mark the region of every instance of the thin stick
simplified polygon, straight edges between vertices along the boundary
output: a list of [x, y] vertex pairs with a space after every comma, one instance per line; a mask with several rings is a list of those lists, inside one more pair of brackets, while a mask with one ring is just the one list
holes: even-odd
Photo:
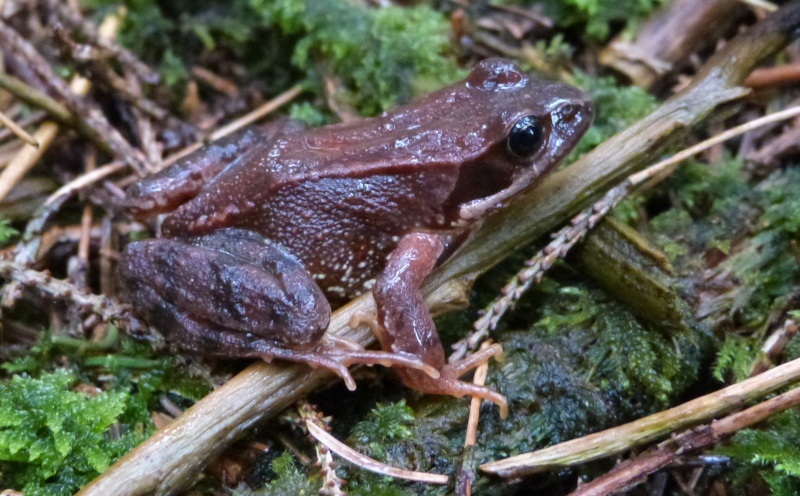
[[[725, 131], [684, 150], [639, 172], [629, 176], [628, 181], [635, 186], [651, 180], [659, 181], [671, 172], [677, 164], [720, 143], [739, 136], [764, 125], [785, 120], [800, 115], [800, 106], [796, 106], [755, 119]], [[647, 185], [652, 186], [653, 182]]]
[[800, 388], [796, 388], [740, 412], [733, 414], [711, 424], [687, 431], [664, 443], [654, 451], [618, 465], [613, 470], [594, 480], [579, 487], [569, 496], [602, 496], [627, 490], [644, 481], [646, 476], [660, 470], [679, 459], [698, 451], [705, 449], [734, 434], [742, 429], [760, 422], [776, 414], [800, 404]]
[[19, 138], [23, 141], [30, 145], [34, 147], [38, 147], [38, 143], [34, 137], [32, 136], [15, 122], [7, 116], [0, 110], [0, 124], [5, 126]]
[[42, 124], [33, 136], [34, 140], [38, 143], [38, 147], [26, 144], [9, 163], [0, 176], [0, 201], [2, 201], [7, 195], [21, 180], [37, 162], [59, 132], [59, 128], [58, 124], [49, 121]]
[[209, 136], [208, 140], [206, 140], [192, 144], [166, 158], [158, 169], [164, 168], [169, 165], [197, 150], [209, 142], [214, 141], [229, 135], [259, 120], [297, 97], [303, 90], [302, 85], [296, 85], [255, 109], [241, 117], [218, 129]]
[[[0, 176], [0, 202], [4, 199], [8, 194], [37, 162], [59, 132], [59, 125], [53, 122], [44, 122], [33, 136], [38, 144], [38, 148], [27, 144], [12, 160]], [[115, 36], [119, 21], [116, 16], [111, 15], [106, 17], [100, 27], [101, 35], [107, 39]], [[81, 96], [87, 94], [90, 86], [89, 80], [79, 76], [75, 76], [70, 83], [70, 90], [75, 94]]]
[[[465, 496], [472, 496], [472, 487], [475, 477], [475, 460], [471, 453], [477, 443], [477, 438], [478, 424], [480, 416], [480, 409], [483, 399], [476, 397], [472, 397], [470, 404], [469, 414], [464, 444], [465, 452], [459, 472], [456, 486], [457, 494]], [[481, 386], [485, 385], [488, 373], [489, 363], [487, 360], [476, 368], [474, 373], [473, 382], [476, 385]], [[481, 350], [488, 349], [492, 341], [488, 340], [481, 345]]]
[[[483, 399], [473, 396], [471, 400], [464, 447], [475, 446], [477, 439], [477, 429], [480, 416], [480, 409]], [[473, 382], [476, 385], [481, 386], [485, 385], [488, 372], [489, 365], [488, 360], [476, 368], [474, 373]], [[492, 341], [485, 341], [481, 347], [481, 351], [487, 349]]]
[[434, 474], [401, 469], [384, 464], [359, 453], [335, 438], [313, 422], [307, 420], [306, 425], [310, 434], [334, 453], [357, 466], [376, 473], [387, 476], [420, 482], [435, 484], [447, 484], [449, 479], [446, 475]]
[[766, 0], [739, 0], [743, 3], [755, 8], [759, 8], [765, 11], [770, 13], [774, 12], [778, 10], [778, 6], [775, 4]]
[[101, 167], [85, 173], [77, 177], [73, 180], [65, 184], [53, 193], [46, 200], [45, 205], [49, 205], [53, 203], [58, 199], [64, 196], [68, 196], [98, 181], [116, 173], [126, 170], [126, 164], [122, 162], [112, 162]]
[[800, 380], [800, 359], [796, 359], [754, 377], [662, 412], [642, 418], [630, 423], [540, 450], [481, 465], [480, 469], [492, 474], [514, 478], [556, 468], [561, 468], [615, 455], [663, 437], [670, 433], [722, 415]]

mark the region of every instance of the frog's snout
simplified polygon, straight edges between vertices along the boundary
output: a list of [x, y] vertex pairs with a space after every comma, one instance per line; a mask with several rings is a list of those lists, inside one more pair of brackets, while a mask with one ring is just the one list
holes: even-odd
[[594, 105], [591, 100], [581, 95], [581, 97], [563, 101], [553, 110], [552, 114], [554, 123], [562, 132], [569, 130], [570, 135], [579, 137], [583, 135], [590, 126], [594, 117]]

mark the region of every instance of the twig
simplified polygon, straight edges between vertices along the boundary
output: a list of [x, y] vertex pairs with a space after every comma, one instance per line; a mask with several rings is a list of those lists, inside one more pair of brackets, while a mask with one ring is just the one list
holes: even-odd
[[767, 338], [761, 348], [758, 360], [754, 363], [750, 376], [759, 375], [773, 365], [778, 357], [783, 351], [785, 347], [798, 332], [798, 324], [792, 319], [787, 319], [782, 326]]
[[38, 161], [44, 152], [49, 146], [59, 131], [59, 126], [52, 122], [44, 122], [34, 134], [33, 139], [38, 143], [38, 147], [27, 144], [22, 148], [3, 171], [0, 175], [0, 201], [2, 201], [8, 194]]
[[434, 474], [412, 471], [401, 469], [384, 464], [359, 453], [341, 442], [313, 422], [307, 421], [306, 425], [311, 435], [328, 448], [342, 458], [362, 468], [382, 475], [387, 476], [425, 483], [436, 484], [447, 484], [449, 479], [446, 475]]
[[[42, 242], [42, 234], [49, 221], [72, 194], [102, 178], [124, 169], [125, 165], [118, 161], [84, 174], [64, 185], [51, 195], [39, 209], [32, 219], [27, 223], [25, 232], [21, 241], [14, 251], [14, 262], [19, 267], [28, 267], [36, 261]], [[11, 306], [20, 294], [20, 282], [13, 280], [2, 288], [2, 300], [5, 306]]]
[[602, 476], [580, 487], [569, 496], [602, 496], [627, 490], [644, 480], [644, 477], [666, 467], [684, 457], [708, 448], [729, 437], [742, 429], [760, 422], [776, 414], [800, 404], [800, 386], [752, 407], [709, 424], [683, 433], [665, 442], [653, 451], [621, 464]]
[[[345, 483], [336, 473], [336, 463], [333, 458], [330, 449], [320, 442], [315, 442], [315, 451], [317, 458], [317, 464], [323, 477], [323, 483], [319, 492], [320, 496], [345, 496], [346, 494], [342, 489]], [[321, 413], [317, 411], [316, 407], [303, 400], [298, 406], [298, 412], [307, 429], [309, 423], [313, 424], [328, 433], [330, 432], [330, 417], [324, 418]], [[314, 436], [308, 436], [314, 439]]]
[[793, 63], [791, 64], [786, 64], [773, 67], [766, 67], [755, 70], [747, 79], [744, 84], [749, 87], [757, 89], [779, 85], [796, 84], [800, 79], [800, 63]]
[[765, 11], [771, 13], [777, 11], [779, 7], [775, 4], [766, 0], [739, 0], [743, 3], [755, 8], [763, 9]]
[[[24, 128], [39, 124], [47, 115], [41, 111], [35, 111], [15, 122], [19, 127]], [[11, 137], [14, 133], [10, 129], [6, 128], [7, 129], [0, 129], [0, 143]], [[0, 77], [2, 77], [3, 73], [0, 73]]]
[[[472, 485], [475, 479], [475, 471], [474, 448], [477, 442], [477, 436], [478, 424], [480, 416], [480, 408], [483, 401], [479, 398], [473, 397], [470, 402], [470, 406], [464, 446], [465, 451], [457, 477], [456, 484], [456, 493], [460, 496], [471, 496], [472, 492]], [[485, 385], [488, 373], [489, 363], [486, 361], [477, 367], [474, 372], [473, 383], [479, 386]], [[492, 341], [486, 341], [481, 346], [481, 350], [488, 349]]]
[[[149, 84], [157, 84], [160, 80], [159, 74], [142, 61], [132, 52], [116, 44], [110, 39], [102, 35], [102, 28], [98, 30], [82, 16], [80, 12], [70, 7], [68, 3], [61, 0], [49, 0], [48, 5], [49, 10], [57, 13], [60, 20], [75, 29], [80, 30], [90, 44], [96, 45], [110, 56], [115, 58], [126, 68], [133, 72], [140, 79]], [[117, 17], [124, 18], [127, 14], [125, 8], [121, 7], [117, 13]]]
[[113, 151], [91, 127], [71, 113], [67, 107], [16, 78], [4, 73], [0, 72], [0, 87], [6, 90], [20, 100], [34, 107], [44, 110], [48, 117], [61, 124], [74, 130], [97, 146], [100, 150], [113, 155]]
[[615, 455], [663, 437], [670, 433], [716, 417], [739, 408], [745, 404], [763, 397], [781, 388], [800, 380], [800, 358], [736, 384], [662, 412], [642, 418], [630, 423], [540, 450], [481, 465], [480, 469], [488, 473], [510, 478], [519, 477], [551, 469], [561, 468]]
[[[38, 148], [27, 144], [0, 175], [0, 200], [2, 200], [36, 163], [58, 133], [59, 129], [58, 125], [52, 122], [44, 122], [34, 136], [38, 144]], [[32, 50], [26, 41], [22, 40], [12, 29], [0, 21], [0, 40]], [[75, 77], [70, 84], [69, 90], [76, 95], [83, 95], [87, 93], [89, 88], [89, 82], [82, 77]], [[118, 20], [110, 16], [104, 20], [100, 30], [108, 37], [113, 37], [116, 32]]]
[[[86, 123], [91, 128], [104, 139], [117, 156], [129, 163], [133, 169], [142, 174], [150, 167], [140, 151], [131, 146], [119, 132], [109, 124], [102, 112], [95, 106], [80, 97], [88, 93], [90, 82], [82, 77], [76, 76], [69, 86], [60, 78], [54, 74], [50, 66], [30, 43], [0, 19], [0, 43], [24, 60], [37, 76], [62, 98], [68, 108], [75, 114], [81, 117]], [[120, 20], [115, 16], [107, 16], [100, 27], [100, 36], [107, 39], [114, 38]]]
[[174, 163], [178, 160], [201, 148], [208, 142], [214, 141], [231, 134], [259, 120], [297, 97], [303, 90], [302, 85], [296, 85], [255, 109], [236, 120], [218, 129], [209, 136], [208, 140], [195, 143], [171, 155], [163, 161], [158, 168], [164, 168]]
[[0, 110], [0, 124], [5, 126], [13, 133], [19, 138], [26, 143], [34, 147], [38, 147], [38, 143], [35, 138], [9, 118]]
[[59, 198], [63, 196], [71, 196], [77, 192], [107, 177], [116, 173], [121, 172], [125, 169], [125, 164], [118, 161], [112, 162], [101, 167], [87, 172], [77, 177], [73, 180], [63, 185], [48, 198], [44, 204], [48, 205], [52, 204]]
[[0, 275], [8, 280], [14, 281], [25, 287], [29, 287], [55, 300], [63, 300], [84, 313], [91, 312], [99, 316], [105, 321], [113, 320], [127, 324], [134, 322], [138, 325], [138, 320], [131, 314], [129, 306], [103, 296], [86, 293], [76, 286], [63, 280], [53, 278], [49, 273], [32, 270], [8, 260], [0, 260]]

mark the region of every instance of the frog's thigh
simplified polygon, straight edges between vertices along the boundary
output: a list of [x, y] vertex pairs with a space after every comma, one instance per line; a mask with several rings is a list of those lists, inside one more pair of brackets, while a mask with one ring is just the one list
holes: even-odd
[[[229, 229], [189, 240], [192, 244], [176, 239], [156, 239], [131, 243], [122, 254], [120, 268], [124, 298], [132, 302], [148, 321], [192, 348], [195, 341], [223, 339], [239, 349], [241, 337], [253, 342], [261, 340], [286, 348], [306, 348], [318, 342], [328, 326], [330, 307], [322, 292], [302, 266], [278, 246], [256, 234], [241, 230]], [[248, 354], [227, 349], [219, 349], [218, 355]]]

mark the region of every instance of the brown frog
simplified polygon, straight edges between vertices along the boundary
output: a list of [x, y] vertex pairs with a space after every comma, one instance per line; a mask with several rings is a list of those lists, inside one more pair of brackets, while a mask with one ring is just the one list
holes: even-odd
[[[442, 345], [419, 289], [425, 277], [485, 216], [531, 188], [575, 146], [592, 121], [593, 106], [581, 92], [566, 85], [532, 79], [512, 63], [493, 58], [478, 63], [466, 80], [435, 92], [422, 99], [375, 118], [307, 130], [290, 121], [252, 129], [213, 144], [128, 189], [127, 209], [141, 219], [164, 213], [162, 237], [128, 244], [119, 262], [123, 296], [150, 323], [188, 350], [225, 356], [278, 358], [334, 369], [354, 388], [346, 367], [355, 363], [393, 364], [404, 383], [420, 392], [485, 398], [505, 408], [505, 397], [489, 389], [460, 381], [458, 377], [501, 349], [498, 345], [455, 364], [447, 364]], [[371, 290], [376, 303], [378, 335], [383, 351], [358, 350], [323, 338], [331, 312], [328, 298], [337, 304]]]

